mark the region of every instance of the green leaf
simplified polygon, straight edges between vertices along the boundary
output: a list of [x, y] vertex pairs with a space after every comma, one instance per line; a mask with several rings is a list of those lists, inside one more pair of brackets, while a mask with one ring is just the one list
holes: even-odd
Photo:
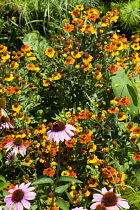
[[62, 193], [68, 189], [69, 188], [71, 184], [69, 183], [70, 184], [62, 185], [56, 188], [55, 193]]
[[6, 182], [5, 178], [1, 175], [0, 176], [0, 180], [4, 182]]
[[40, 60], [42, 58], [40, 58], [38, 53], [36, 53], [34, 52], [39, 52], [43, 54], [44, 54], [45, 50], [48, 46], [47, 41], [44, 37], [42, 37], [38, 31], [34, 31], [30, 33], [29, 33], [26, 35], [25, 36], [23, 40], [23, 42], [25, 45], [29, 45], [36, 55]]
[[0, 182], [0, 190], [2, 190], [10, 184], [5, 182]]
[[59, 181], [72, 182], [81, 183], [83, 182], [75, 178], [67, 176], [61, 176], [59, 180]]
[[56, 202], [57, 206], [58, 206], [62, 209], [65, 210], [69, 210], [69, 209], [67, 205], [66, 201], [61, 198], [57, 198], [55, 202]]
[[[128, 113], [134, 115], [134, 114], [138, 114], [139, 110], [138, 94], [137, 90], [134, 85], [134, 82], [133, 82], [128, 78], [126, 74], [122, 68], [119, 68], [119, 70], [116, 74], [111, 76], [112, 84], [113, 91], [115, 96], [123, 98], [122, 97], [126, 96], [130, 98], [130, 105], [126, 106], [131, 110], [128, 110]], [[125, 109], [124, 105], [123, 107], [122, 105], [122, 109]], [[118, 86], [115, 85], [118, 84]]]
[[50, 178], [43, 178], [39, 179], [31, 184], [35, 185], [48, 183], [53, 184], [53, 180]]

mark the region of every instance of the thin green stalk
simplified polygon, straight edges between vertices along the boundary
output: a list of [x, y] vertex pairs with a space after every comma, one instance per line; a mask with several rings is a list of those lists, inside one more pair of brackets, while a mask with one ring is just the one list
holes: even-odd
[[59, 177], [60, 161], [60, 154], [61, 142], [59, 142], [59, 146], [58, 157], [58, 161], [56, 173], [56, 178], [53, 188], [53, 195], [51, 204], [50, 209], [51, 210], [52, 210], [55, 197], [55, 192], [57, 185], [57, 184]]

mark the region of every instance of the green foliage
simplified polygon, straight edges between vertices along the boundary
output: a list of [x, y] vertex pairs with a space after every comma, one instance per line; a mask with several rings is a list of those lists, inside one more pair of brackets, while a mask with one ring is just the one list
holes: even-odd
[[117, 2], [111, 2], [111, 8], [113, 9], [117, 9], [121, 12], [120, 13], [119, 23], [121, 27], [130, 33], [134, 34], [135, 33], [139, 34], [139, 30], [140, 14], [140, 1], [138, 0], [129, 1], [131, 0], [127, 1], [120, 1], [119, 3]]
[[[131, 81], [127, 76], [123, 70], [123, 69], [120, 68], [118, 72], [116, 74], [111, 77], [112, 81], [112, 85], [114, 93], [116, 97], [121, 97], [128, 96], [130, 99], [130, 105], [126, 106], [129, 108], [128, 113], [134, 115], [139, 113], [139, 102], [140, 104], [138, 97], [138, 92], [136, 88], [137, 87], [133, 87], [133, 83]], [[125, 107], [123, 107], [123, 108], [125, 112]]]
[[61, 198], [57, 198], [56, 200], [56, 204], [62, 209], [65, 210], [69, 210], [69, 209], [66, 202], [64, 202], [66, 201]]

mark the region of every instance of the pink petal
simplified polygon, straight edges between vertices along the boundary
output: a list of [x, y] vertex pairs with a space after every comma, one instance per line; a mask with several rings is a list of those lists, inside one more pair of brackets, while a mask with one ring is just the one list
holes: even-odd
[[109, 192], [113, 192], [113, 188], [112, 187], [109, 191]]
[[59, 136], [58, 133], [60, 132], [54, 132], [54, 141], [58, 143], [60, 142]]
[[112, 207], [107, 207], [106, 210], [118, 210], [120, 209], [116, 206], [110, 206]]
[[36, 197], [36, 193], [34, 192], [29, 192], [24, 194], [24, 199], [28, 200], [32, 200]]
[[69, 130], [74, 130], [75, 132], [76, 128], [75, 127], [69, 124], [64, 125], [67, 126], [65, 127], [71, 129]]
[[14, 146], [13, 153], [14, 151], [15, 157], [17, 155], [18, 151], [18, 146]]
[[30, 202], [26, 200], [23, 198], [21, 201], [24, 207], [28, 209], [30, 208]]
[[23, 205], [19, 202], [18, 201], [15, 205], [15, 209], [13, 210], [23, 210]]
[[109, 191], [104, 187], [104, 189], [103, 187], [101, 191], [103, 195], [104, 194]]
[[97, 202], [93, 204], [89, 207], [92, 209], [95, 209], [98, 204], [101, 204], [101, 202]]
[[26, 154], [26, 147], [23, 145], [21, 145], [19, 149], [20, 149], [20, 152], [22, 156], [25, 156]]
[[128, 201], [124, 199], [118, 198], [117, 205], [118, 207], [122, 207], [128, 209], [131, 207], [128, 205]]
[[100, 194], [94, 194], [93, 197], [93, 201], [92, 199], [93, 203], [95, 201], [101, 201], [101, 200], [103, 196]]

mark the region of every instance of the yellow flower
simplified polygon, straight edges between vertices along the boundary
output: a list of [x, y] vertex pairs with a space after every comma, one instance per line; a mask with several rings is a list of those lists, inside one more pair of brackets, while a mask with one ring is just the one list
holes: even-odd
[[55, 53], [55, 50], [52, 48], [47, 48], [45, 52], [45, 56], [46, 54], [49, 58], [53, 58]]
[[88, 155], [88, 160], [86, 160], [90, 163], [96, 164], [96, 163], [98, 160], [97, 156], [93, 154], [92, 153], [89, 157]]
[[6, 73], [6, 76], [4, 80], [8, 81], [12, 81], [14, 78], [13, 73], [11, 71], [10, 73]]
[[71, 54], [73, 58], [80, 58], [83, 54], [82, 50], [80, 53], [78, 50], [74, 50], [76, 51], [72, 51]]
[[19, 66], [19, 64], [17, 62], [13, 61], [12, 61], [10, 65], [11, 68], [14, 69], [18, 68]]
[[69, 176], [69, 172], [67, 171], [62, 171], [61, 176]]
[[60, 73], [56, 72], [55, 71], [53, 75], [52, 73], [52, 78], [53, 80], [57, 80], [61, 79], [62, 75]]
[[30, 124], [31, 120], [29, 117], [25, 116], [24, 119], [26, 124]]
[[12, 104], [12, 110], [16, 112], [19, 112], [21, 110], [22, 106], [20, 105], [18, 105], [20, 104], [16, 102], [16, 104], [15, 102], [13, 106]]
[[51, 85], [52, 82], [49, 80], [52, 78], [48, 78], [44, 80], [43, 81], [43, 86], [45, 87], [49, 87], [47, 86]]
[[82, 5], [76, 5], [76, 7], [75, 8], [80, 11], [84, 10], [84, 6]]
[[28, 157], [26, 157], [26, 158], [22, 160], [22, 162], [28, 165], [32, 165], [31, 164], [33, 161]]
[[125, 120], [127, 116], [123, 113], [125, 112], [119, 112], [118, 115], [118, 120], [121, 121]]
[[87, 148], [88, 150], [89, 148], [89, 152], [93, 152], [96, 151], [97, 147], [94, 143], [88, 143]]

